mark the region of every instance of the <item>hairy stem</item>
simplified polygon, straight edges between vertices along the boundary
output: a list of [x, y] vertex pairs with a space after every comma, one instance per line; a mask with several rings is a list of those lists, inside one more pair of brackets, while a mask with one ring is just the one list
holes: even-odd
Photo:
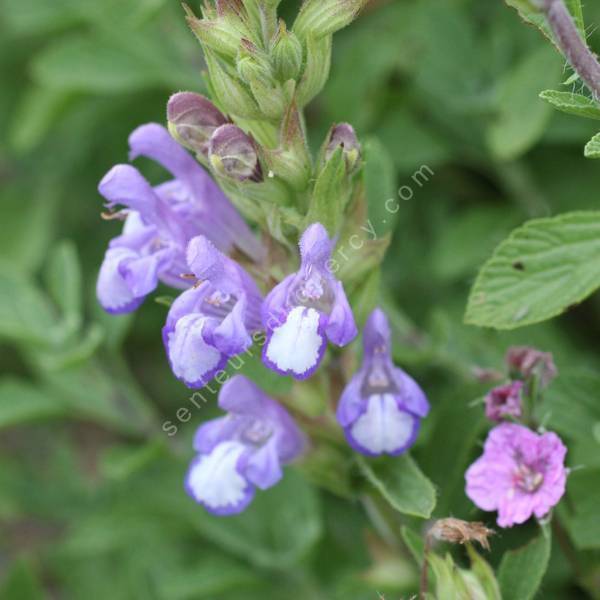
[[559, 47], [571, 66], [590, 90], [595, 98], [600, 100], [600, 64], [580, 34], [571, 15], [565, 5], [563, 0], [543, 0], [542, 8], [546, 15], [549, 24], [553, 32]]

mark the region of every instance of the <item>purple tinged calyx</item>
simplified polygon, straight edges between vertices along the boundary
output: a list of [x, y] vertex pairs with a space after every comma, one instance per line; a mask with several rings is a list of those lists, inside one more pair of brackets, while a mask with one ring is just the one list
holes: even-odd
[[325, 160], [329, 161], [335, 152], [339, 149], [341, 149], [345, 160], [348, 172], [352, 172], [356, 169], [360, 162], [361, 154], [361, 147], [353, 127], [347, 123], [343, 123], [333, 127], [330, 133], [324, 156]]
[[170, 97], [167, 106], [167, 117], [170, 129], [182, 143], [192, 150], [199, 154], [208, 155], [209, 140], [215, 130], [228, 122], [227, 118], [217, 109], [211, 101], [199, 94], [191, 92], [179, 92]]
[[262, 180], [261, 169], [255, 142], [242, 129], [232, 124], [224, 124], [214, 131], [209, 142], [208, 154], [211, 165], [219, 175], [241, 181], [251, 180], [256, 181]]

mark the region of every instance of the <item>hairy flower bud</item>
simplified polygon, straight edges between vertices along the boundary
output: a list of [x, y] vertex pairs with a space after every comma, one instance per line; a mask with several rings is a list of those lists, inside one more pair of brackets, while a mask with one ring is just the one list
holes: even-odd
[[197, 18], [191, 10], [184, 5], [187, 23], [194, 34], [203, 46], [227, 58], [235, 58], [243, 32], [234, 20], [220, 14], [213, 14], [215, 9], [204, 11], [207, 16], [216, 17], [211, 19], [208, 18], [202, 19]]
[[305, 39], [310, 35], [319, 38], [332, 34], [351, 23], [368, 0], [305, 0], [292, 29], [300, 39]]
[[211, 52], [205, 51], [205, 58], [209, 73], [212, 89], [220, 105], [230, 114], [240, 117], [250, 119], [256, 119], [262, 116], [260, 111], [254, 99], [243, 83], [238, 80], [231, 68], [227, 65], [222, 63]]
[[167, 105], [167, 117], [171, 133], [184, 145], [198, 154], [207, 155], [209, 141], [215, 129], [228, 122], [227, 118], [204, 96], [191, 92], [180, 92], [171, 96]]
[[299, 75], [301, 70], [303, 59], [303, 50], [300, 42], [294, 33], [288, 31], [282, 19], [279, 25], [279, 29], [273, 42], [271, 53], [273, 63], [276, 77], [283, 82], [287, 81], [291, 79], [295, 80]]
[[330, 132], [324, 154], [325, 161], [329, 160], [338, 148], [341, 148], [343, 153], [348, 172], [353, 172], [359, 164], [361, 153], [361, 148], [354, 130], [352, 126], [346, 123], [342, 123], [333, 127]]
[[242, 39], [237, 61], [237, 70], [240, 77], [250, 88], [255, 100], [263, 114], [272, 119], [280, 119], [284, 112], [287, 104], [284, 91], [275, 78], [268, 58], [264, 52], [260, 50], [250, 41]]
[[209, 148], [209, 159], [212, 166], [219, 175], [243, 181], [251, 179], [257, 181], [262, 176], [256, 147], [254, 141], [240, 128], [232, 124], [227, 124], [217, 128], [210, 139]]

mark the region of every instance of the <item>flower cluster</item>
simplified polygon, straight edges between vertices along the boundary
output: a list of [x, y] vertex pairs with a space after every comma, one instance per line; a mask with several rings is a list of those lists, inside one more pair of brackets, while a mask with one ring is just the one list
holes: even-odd
[[[302, 110], [326, 83], [331, 54], [331, 35], [354, 20], [366, 0], [305, 0], [291, 29], [277, 17], [277, 2], [205, 1], [200, 19], [185, 6], [187, 22], [203, 48], [211, 99], [193, 92], [177, 92], [167, 102], [167, 126], [148, 124], [137, 129], [130, 137], [131, 158], [149, 156], [173, 174], [173, 180], [152, 187], [132, 165], [116, 165], [100, 183], [100, 193], [107, 199], [107, 218], [124, 218], [123, 234], [111, 241], [98, 277], [97, 294], [101, 305], [111, 313], [133, 312], [161, 282], [180, 294], [171, 303], [161, 335], [173, 374], [190, 388], [201, 388], [214, 379], [223, 384], [218, 404], [228, 415], [200, 426], [195, 439], [196, 455], [185, 482], [188, 493], [208, 510], [219, 516], [243, 511], [258, 489], [270, 488], [282, 477], [282, 466], [299, 457], [309, 445], [291, 414], [244, 376], [228, 374], [255, 347], [261, 346], [263, 365], [281, 375], [304, 381], [320, 371], [339, 383], [338, 355], [327, 361], [327, 345], [343, 349], [358, 336], [358, 328], [345, 283], [354, 293], [362, 287], [362, 273], [379, 267], [383, 254], [377, 240], [365, 240], [354, 275], [339, 276], [333, 255], [341, 235], [357, 238], [367, 206], [361, 182], [362, 149], [350, 123], [333, 124], [316, 157], [311, 157]], [[349, 380], [338, 404], [337, 419], [352, 449], [369, 456], [402, 454], [413, 445], [430, 405], [417, 383], [391, 361], [391, 331], [385, 313], [376, 308], [364, 326], [364, 359], [360, 370]], [[325, 395], [330, 388], [326, 376], [317, 378], [316, 392]], [[298, 413], [293, 392], [285, 404]]]
[[559, 501], [565, 492], [567, 473], [564, 463], [567, 450], [558, 436], [552, 432], [538, 433], [525, 425], [532, 422], [534, 404], [540, 400], [540, 393], [550, 382], [557, 372], [551, 355], [532, 348], [516, 347], [508, 350], [506, 361], [509, 371], [516, 379], [490, 390], [485, 399], [485, 410], [487, 418], [498, 424], [490, 432], [485, 443], [483, 455], [470, 466], [465, 475], [467, 496], [482, 510], [498, 512], [497, 524], [502, 527], [510, 527], [524, 522], [534, 515], [538, 518], [546, 516]]

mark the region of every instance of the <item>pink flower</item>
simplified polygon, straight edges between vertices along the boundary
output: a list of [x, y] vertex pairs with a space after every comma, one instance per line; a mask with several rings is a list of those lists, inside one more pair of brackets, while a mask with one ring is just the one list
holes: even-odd
[[508, 417], [520, 417], [522, 413], [521, 398], [522, 382], [518, 381], [494, 388], [489, 392], [485, 398], [486, 410], [486, 417], [493, 421], [499, 422]]
[[487, 511], [498, 511], [497, 524], [502, 527], [508, 527], [525, 522], [533, 514], [539, 518], [545, 516], [559, 501], [564, 494], [567, 471], [564, 465], [564, 461], [567, 450], [558, 436], [551, 432], [540, 435], [521, 425], [504, 423], [491, 430], [485, 443], [483, 455], [469, 467], [465, 475], [467, 496], [481, 509]]

